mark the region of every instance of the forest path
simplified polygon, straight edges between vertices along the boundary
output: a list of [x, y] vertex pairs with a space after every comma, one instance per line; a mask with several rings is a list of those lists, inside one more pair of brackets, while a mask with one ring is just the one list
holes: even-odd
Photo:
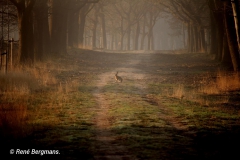
[[[174, 159], [178, 160], [187, 159], [235, 159], [240, 156], [236, 147], [240, 142], [239, 90], [229, 94], [210, 95], [198, 90], [202, 87], [206, 87], [210, 84], [214, 84], [218, 75], [218, 62], [212, 60], [210, 55], [199, 53], [184, 54], [160, 53], [130, 53], [126, 51], [119, 53], [82, 50], [74, 50], [67, 55], [58, 60], [43, 65], [43, 71], [50, 74], [57, 79], [55, 83], [47, 85], [42, 88], [35, 87], [31, 91], [26, 103], [28, 113], [26, 129], [21, 127], [14, 127], [8, 128], [4, 126], [1, 134], [1, 143], [5, 146], [2, 152], [13, 158], [9, 153], [9, 149], [23, 149], [58, 150], [60, 154], [55, 158], [62, 159], [80, 159], [91, 160], [116, 159], [137, 160], [148, 159], [154, 160], [163, 159]], [[114, 75], [117, 71], [123, 79], [122, 83], [115, 82]], [[16, 104], [22, 103], [21, 97], [16, 99]], [[13, 99], [9, 98], [4, 100], [9, 104]], [[36, 160], [41, 155], [33, 155]], [[11, 115], [6, 113], [4, 108], [4, 115]], [[23, 72], [24, 77], [28, 75]], [[201, 83], [206, 81], [211, 83]]]
[[[115, 82], [114, 76], [116, 72], [114, 71], [110, 71], [99, 75], [96, 85], [97, 88], [95, 90], [93, 94], [96, 99], [99, 108], [97, 114], [95, 118], [95, 124], [97, 128], [96, 139], [99, 142], [97, 148], [98, 148], [97, 153], [99, 153], [93, 157], [96, 159], [106, 159], [123, 160], [121, 159], [128, 160], [136, 160], [137, 158], [130, 153], [125, 146], [121, 145], [116, 142], [116, 134], [115, 136], [113, 132], [111, 132], [111, 118], [108, 113], [111, 105], [107, 97], [104, 92], [105, 92], [103, 88], [110, 83], [116, 83], [116, 85], [121, 85], [124, 83], [125, 79], [123, 78], [123, 83]], [[142, 79], [144, 76], [144, 74], [134, 74], [135, 71], [136, 73], [136, 69], [130, 68], [120, 67], [122, 68], [117, 68], [116, 71], [120, 71], [121, 76], [126, 77], [130, 77], [134, 79]], [[132, 61], [128, 64], [132, 65], [137, 64], [141, 61], [139, 60], [135, 60], [137, 61]]]
[[[93, 157], [96, 159], [112, 159], [116, 160], [125, 159], [133, 160], [137, 158], [131, 154], [128, 150], [126, 146], [119, 144], [119, 140], [115, 139], [118, 137], [111, 130], [111, 119], [115, 118], [110, 116], [109, 111], [113, 105], [110, 101], [106, 94], [106, 89], [104, 89], [108, 84], [118, 85], [123, 88], [134, 87], [137, 91], [140, 96], [141, 94], [143, 98], [147, 99], [146, 95], [148, 94], [147, 88], [148, 86], [147, 79], [149, 78], [145, 71], [144, 72], [144, 67], [141, 63], [144, 56], [134, 56], [128, 61], [124, 65], [117, 68], [113, 71], [106, 72], [99, 75], [96, 81], [96, 88], [93, 93], [98, 105], [97, 114], [94, 121], [97, 129], [96, 134], [96, 140], [100, 143], [97, 143], [96, 152], [98, 154]], [[160, 118], [174, 128], [178, 130], [185, 130], [188, 128], [182, 124], [178, 119], [174, 117], [170, 110], [161, 104], [152, 104], [158, 106], [162, 113], [159, 114]], [[123, 83], [116, 82], [114, 76], [117, 71], [119, 72], [119, 76], [123, 77]], [[129, 97], [133, 102], [135, 97]], [[148, 55], [149, 60], [152, 60], [149, 57], [152, 55]], [[152, 100], [148, 100], [150, 104]], [[121, 98], [118, 99], [121, 100]]]

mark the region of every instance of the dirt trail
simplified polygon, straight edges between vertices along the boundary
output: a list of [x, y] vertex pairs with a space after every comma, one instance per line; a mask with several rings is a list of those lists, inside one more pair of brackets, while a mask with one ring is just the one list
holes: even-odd
[[[108, 116], [108, 113], [110, 105], [106, 99], [106, 97], [104, 94], [103, 87], [109, 83], [114, 80], [114, 73], [112, 72], [108, 72], [100, 75], [96, 85], [97, 89], [94, 91], [94, 95], [97, 101], [98, 105], [99, 106], [97, 115], [95, 119], [95, 121], [97, 129], [97, 135], [96, 140], [100, 142], [100, 144], [98, 147], [97, 155], [94, 156], [95, 159], [106, 159], [123, 160], [121, 159], [128, 160], [133, 160], [137, 159], [137, 158], [130, 154], [128, 150], [123, 146], [119, 144], [116, 143], [116, 138], [114, 134], [110, 130], [111, 125], [110, 122], [111, 117]], [[122, 67], [117, 69], [123, 71]]]
[[[121, 159], [126, 159], [133, 160], [137, 158], [130, 154], [126, 147], [121, 145], [116, 142], [116, 135], [110, 131], [111, 124], [110, 123], [111, 118], [108, 113], [111, 105], [108, 101], [103, 89], [104, 86], [110, 83], [114, 83], [114, 75], [116, 71], [120, 71], [120, 76], [123, 77], [123, 83], [119, 83], [119, 85], [125, 85], [124, 82], [126, 83], [127, 80], [130, 79], [134, 81], [134, 87], [139, 88], [139, 93], [145, 95], [147, 94], [146, 87], [146, 83], [144, 79], [147, 79], [146, 75], [141, 68], [138, 69], [134, 66], [141, 64], [141, 57], [137, 59], [135, 56], [133, 60], [128, 61], [126, 66], [122, 67], [116, 68], [116, 70], [100, 74], [96, 84], [96, 89], [93, 93], [99, 106], [97, 115], [95, 118], [95, 122], [97, 129], [97, 135], [96, 140], [100, 142], [100, 144], [98, 147], [97, 155], [94, 156], [95, 159], [112, 159], [116, 160]], [[162, 105], [160, 104], [158, 105], [162, 111], [162, 114], [159, 115], [162, 119], [168, 123], [173, 127], [179, 130], [185, 130], [188, 128], [181, 124], [178, 119], [172, 116], [171, 111], [170, 111]], [[144, 81], [139, 82], [140, 80]]]

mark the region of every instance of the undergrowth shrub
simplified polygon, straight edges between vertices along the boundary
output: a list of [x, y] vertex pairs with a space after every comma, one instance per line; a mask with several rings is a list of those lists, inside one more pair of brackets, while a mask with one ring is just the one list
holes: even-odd
[[177, 98], [181, 100], [183, 99], [192, 101], [197, 102], [203, 105], [207, 105], [223, 103], [228, 103], [230, 98], [229, 92], [238, 91], [240, 90], [240, 78], [239, 73], [235, 72], [226, 72], [220, 71], [215, 75], [217, 76], [213, 76], [212, 74], [205, 75], [197, 84], [198, 85], [191, 88], [190, 88], [184, 85], [180, 85], [173, 87], [173, 91], [169, 96]]
[[211, 76], [206, 76], [203, 82], [205, 82], [198, 88], [199, 92], [201, 92], [207, 94], [217, 94], [226, 93], [228, 92], [240, 90], [240, 76], [238, 72], [223, 72], [219, 71], [215, 79], [211, 78]]
[[[38, 98], [34, 97], [36, 92], [45, 88], [49, 86], [57, 84], [57, 81], [54, 75], [50, 71], [49, 67], [43, 63], [39, 63], [32, 67], [20, 66], [11, 71], [6, 74], [0, 72], [0, 135], [5, 136], [13, 136], [15, 137], [27, 135], [29, 133], [31, 133], [31, 125], [28, 125], [29, 119], [32, 115], [30, 116], [28, 108], [30, 107], [35, 107], [35, 103], [33, 99]], [[33, 104], [29, 104], [32, 102]]]

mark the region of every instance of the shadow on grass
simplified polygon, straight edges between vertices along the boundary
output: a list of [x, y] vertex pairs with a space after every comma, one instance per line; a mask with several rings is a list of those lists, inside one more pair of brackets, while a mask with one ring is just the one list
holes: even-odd
[[199, 154], [201, 159], [229, 159], [240, 159], [239, 149], [238, 145], [240, 144], [240, 136], [239, 138], [240, 132], [240, 126], [233, 126], [231, 127], [227, 126], [220, 129], [209, 129], [205, 128], [200, 131], [198, 131], [196, 136], [194, 140], [194, 144], [198, 153]]
[[[147, 127], [136, 125], [133, 126], [117, 128], [108, 131], [114, 133], [115, 138], [109, 145], [120, 145], [125, 146], [130, 153], [131, 154], [139, 159], [149, 159], [154, 160], [165, 159], [169, 160], [174, 159], [174, 160], [197, 159], [240, 159], [239, 150], [240, 136], [239, 138], [240, 130], [240, 126], [216, 130], [206, 128], [201, 130], [192, 129], [187, 131], [183, 131], [177, 130], [171, 127]], [[103, 142], [95, 140], [95, 129], [84, 129], [77, 127], [70, 126], [68, 127], [48, 127], [43, 130], [35, 132], [29, 136], [21, 139], [7, 138], [3, 138], [1, 135], [1, 155], [7, 155], [11, 159], [15, 158], [18, 159], [23, 157], [23, 155], [9, 155], [10, 149], [17, 149], [26, 150], [30, 149], [31, 154], [32, 149], [39, 150], [59, 150], [60, 155], [51, 155], [52, 158], [57, 159], [94, 159], [94, 156], [99, 155], [104, 155], [104, 150], [98, 151], [99, 146], [103, 146]], [[44, 159], [50, 156], [48, 155], [39, 155], [30, 155], [35, 159]], [[74, 132], [75, 136], [71, 139], [67, 140], [60, 136], [61, 132], [65, 132], [63, 136], [70, 136]], [[54, 131], [55, 135], [51, 135]], [[25, 156], [29, 158], [29, 155]]]
[[[23, 157], [29, 158], [30, 157], [36, 159], [44, 159], [48, 158], [59, 159], [93, 159], [93, 155], [90, 151], [91, 146], [94, 141], [93, 134], [90, 129], [85, 128], [81, 128], [78, 126], [61, 127], [57, 126], [56, 127], [50, 126], [44, 126], [44, 129], [39, 130], [34, 132], [30, 135], [23, 138], [14, 138], [10, 136], [0, 137], [1, 145], [1, 156], [6, 155], [10, 159], [20, 159]], [[16, 154], [17, 149], [24, 150], [30, 150], [30, 154], [24, 155]], [[60, 152], [60, 154], [44, 154], [43, 152], [41, 156], [41, 150], [52, 150], [52, 153]], [[14, 149], [14, 153], [12, 156], [10, 153], [10, 149]], [[36, 150], [40, 151], [37, 154]], [[34, 153], [33, 148], [35, 151]]]
[[193, 130], [183, 131], [177, 130], [171, 127], [162, 127], [164, 128], [154, 127], [132, 126], [130, 127], [119, 128], [113, 130], [118, 136], [118, 142], [127, 147], [129, 151], [136, 155], [137, 159], [165, 159], [169, 160], [174, 159], [174, 160], [197, 159], [234, 159], [240, 159], [239, 151], [239, 147], [237, 147], [240, 142], [240, 126], [237, 127], [219, 130], [214, 130], [205, 128], [204, 130]]

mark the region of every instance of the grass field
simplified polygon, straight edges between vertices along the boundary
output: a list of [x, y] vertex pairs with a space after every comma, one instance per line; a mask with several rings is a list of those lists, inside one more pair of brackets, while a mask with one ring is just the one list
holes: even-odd
[[[67, 56], [55, 60], [37, 64], [31, 67], [19, 67], [7, 75], [0, 73], [0, 139], [5, 149], [1, 151], [9, 156], [9, 149], [26, 149], [59, 150], [58, 159], [109, 159], [220, 159], [240, 158], [237, 146], [240, 142], [240, 110], [239, 105], [240, 83], [238, 74], [220, 70], [220, 65], [205, 54], [186, 54], [136, 53], [107, 53], [84, 50], [70, 50]], [[122, 84], [114, 81], [114, 75], [118, 71], [123, 80]], [[33, 158], [42, 158], [39, 154]]]

